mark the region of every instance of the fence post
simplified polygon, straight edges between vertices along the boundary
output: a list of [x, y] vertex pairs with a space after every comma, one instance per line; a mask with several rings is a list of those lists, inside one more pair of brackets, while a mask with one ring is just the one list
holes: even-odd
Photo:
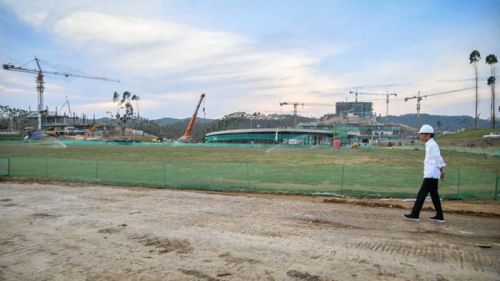
[[11, 174], [11, 159], [9, 158], [7, 158], [7, 176], [10, 176]]
[[495, 189], [494, 200], [497, 200], [498, 189], [499, 183], [499, 173], [496, 174], [496, 178]]
[[166, 163], [164, 159], [163, 164], [163, 187], [166, 187]]
[[249, 164], [250, 163], [246, 162], [246, 175], [247, 185], [247, 189], [249, 189]]
[[460, 166], [458, 166], [457, 173], [457, 195], [459, 195], [460, 191]]
[[342, 164], [342, 168], [341, 183], [341, 191], [343, 191], [344, 181], [344, 177], [345, 163]]
[[99, 160], [96, 160], [95, 177], [95, 182], [99, 182]]

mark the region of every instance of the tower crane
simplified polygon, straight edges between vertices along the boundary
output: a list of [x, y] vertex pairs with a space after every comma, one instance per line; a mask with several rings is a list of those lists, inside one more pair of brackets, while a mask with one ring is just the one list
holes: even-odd
[[38, 95], [38, 107], [37, 105], [38, 113], [38, 130], [41, 130], [42, 126], [42, 120], [41, 116], [44, 109], [44, 78], [45, 74], [57, 75], [66, 77], [70, 77], [99, 80], [114, 82], [120, 82], [119, 80], [115, 80], [103, 77], [94, 76], [54, 71], [46, 71], [42, 69], [40, 62], [42, 62], [39, 58], [35, 57], [32, 61], [28, 62], [29, 63], [35, 60], [36, 68], [32, 69], [21, 66], [16, 66], [12, 64], [3, 64], [3, 69], [13, 71], [28, 73], [33, 73], [37, 75], [36, 80], [36, 87]]
[[335, 104], [321, 103], [314, 103], [296, 102], [280, 102], [280, 106], [288, 105], [292, 105], [294, 109], [294, 114], [293, 127], [296, 127], [297, 125], [297, 112], [298, 106], [320, 106], [331, 107], [335, 107]]
[[[196, 120], [198, 111], [202, 102], [205, 97], [205, 95], [206, 94], [202, 93], [196, 107], [194, 112], [186, 129], [183, 135], [183, 136], [178, 139], [179, 142], [193, 142], [193, 139], [191, 135], [193, 127], [194, 127]], [[204, 107], [203, 110], [204, 111], [205, 111]]]
[[465, 91], [475, 89], [475, 87], [471, 87], [467, 88], [459, 89], [447, 91], [422, 95], [420, 91], [418, 92], [416, 96], [408, 97], [404, 98], [405, 103], [407, 101], [412, 99], [416, 99], [417, 102], [416, 107], [417, 111], [416, 122], [417, 129], [420, 125], [420, 112], [421, 104], [420, 104], [423, 99], [428, 97], [442, 95]]
[[355, 91], [351, 91], [348, 93], [356, 95], [355, 96], [355, 102], [358, 102], [358, 95], [364, 95], [381, 96], [385, 96], [386, 106], [386, 116], [388, 115], [389, 111], [389, 101], [391, 96], [397, 97], [397, 93], [368, 93]]

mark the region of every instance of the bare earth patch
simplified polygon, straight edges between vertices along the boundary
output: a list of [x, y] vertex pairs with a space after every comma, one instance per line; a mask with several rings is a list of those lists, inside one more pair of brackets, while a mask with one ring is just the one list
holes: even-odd
[[[419, 223], [403, 221], [400, 216], [412, 203], [402, 202], [341, 199], [329, 200], [316, 197], [292, 197], [279, 195], [233, 194], [93, 186], [63, 186], [51, 184], [0, 183], [0, 280], [345, 280], [500, 280], [500, 218], [497, 204], [475, 207], [474, 202], [464, 203], [444, 202], [450, 212], [446, 214], [447, 224], [432, 223], [426, 219], [434, 214], [425, 210]], [[478, 217], [472, 211], [465, 214], [458, 211], [464, 206], [479, 213]]]

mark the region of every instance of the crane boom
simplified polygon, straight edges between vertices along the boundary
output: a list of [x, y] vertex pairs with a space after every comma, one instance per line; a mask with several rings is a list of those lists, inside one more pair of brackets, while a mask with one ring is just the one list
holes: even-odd
[[[69, 73], [65, 72], [47, 71], [41, 71], [45, 74], [60, 75], [58, 76], [70, 77], [81, 78], [99, 80], [114, 82], [120, 82], [120, 80], [117, 80], [103, 77], [87, 75]], [[6, 70], [21, 72], [28, 73], [38, 73], [42, 70], [31, 69], [20, 67], [10, 64], [3, 64], [3, 69]]]
[[193, 142], [192, 135], [191, 137], [192, 130], [195, 124], [198, 112], [202, 102], [205, 97], [205, 93], [201, 94], [201, 95], [199, 100], [188, 125], [183, 135], [178, 141], [183, 142]]
[[335, 104], [321, 103], [314, 103], [296, 102], [280, 102], [280, 106], [287, 105], [292, 105], [294, 108], [294, 114], [293, 127], [296, 127], [297, 125], [297, 109], [299, 105], [302, 106], [326, 106], [330, 107], [331, 106], [335, 106]]
[[381, 96], [385, 96], [386, 106], [386, 115], [389, 115], [389, 104], [390, 96], [397, 96], [397, 93], [370, 93], [354, 91], [350, 91], [349, 93], [351, 94], [355, 94], [355, 102], [358, 102], [358, 95], [364, 95]]
[[468, 87], [470, 88], [466, 88], [460, 89], [447, 91], [435, 93], [423, 95], [419, 95], [411, 97], [406, 97], [404, 100], [406, 101], [412, 99], [419, 99], [426, 98], [432, 96], [442, 95], [447, 94], [464, 91], [468, 90], [475, 89], [475, 87]]
[[76, 74], [66, 72], [48, 71], [44, 71], [41, 66], [39, 58], [35, 57], [34, 60], [36, 63], [37, 69], [31, 69], [20, 66], [16, 66], [12, 64], [3, 64], [3, 69], [5, 70], [37, 74], [36, 82], [36, 86], [38, 97], [38, 130], [42, 130], [42, 120], [41, 116], [44, 106], [44, 74], [59, 75], [59, 76], [80, 78], [106, 81], [115, 82], [120, 82], [119, 80], [109, 79], [104, 77], [92, 76], [88, 75]]
[[416, 109], [417, 109], [416, 122], [417, 127], [419, 127], [420, 123], [420, 115], [421, 101], [425, 98], [435, 96], [448, 94], [465, 91], [473, 89], [475, 89], [475, 87], [471, 87], [467, 88], [452, 90], [442, 92], [434, 93], [423, 95], [421, 95], [419, 90], [416, 96], [408, 97], [404, 98], [405, 103], [409, 100], [415, 99], [417, 100]]

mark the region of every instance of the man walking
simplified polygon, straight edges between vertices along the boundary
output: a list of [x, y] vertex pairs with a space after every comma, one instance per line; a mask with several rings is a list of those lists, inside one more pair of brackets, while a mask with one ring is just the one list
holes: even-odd
[[422, 126], [419, 132], [419, 139], [425, 143], [424, 177], [423, 182], [419, 191], [413, 208], [411, 214], [404, 214], [405, 219], [418, 221], [420, 212], [424, 203], [426, 197], [430, 193], [431, 197], [436, 213], [434, 217], [429, 218], [430, 220], [442, 223], [446, 222], [445, 221], [438, 192], [438, 182], [440, 178], [443, 181], [445, 177], [444, 168], [446, 165], [441, 156], [439, 146], [434, 140], [434, 129], [428, 124]]

